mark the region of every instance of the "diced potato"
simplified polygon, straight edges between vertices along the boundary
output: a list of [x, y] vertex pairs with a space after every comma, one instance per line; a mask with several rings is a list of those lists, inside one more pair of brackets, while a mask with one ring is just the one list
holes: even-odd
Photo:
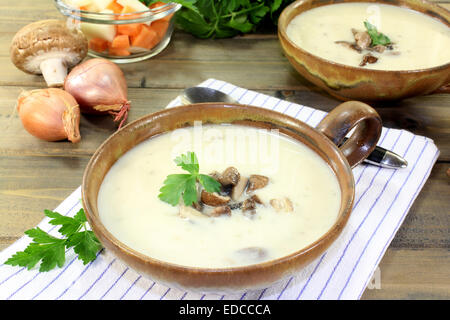
[[66, 4], [70, 6], [75, 8], [86, 7], [92, 4], [92, 0], [65, 0]]
[[91, 0], [99, 10], [103, 10], [107, 8], [114, 0]]
[[98, 24], [83, 22], [81, 22], [81, 29], [84, 34], [87, 38], [89, 40], [93, 38], [100, 38], [110, 42], [112, 42], [116, 34], [116, 29], [114, 25]]
[[[142, 17], [139, 15], [135, 15], [133, 18], [133, 15], [130, 15], [128, 14], [133, 13], [137, 11], [143, 11], [142, 9], [136, 10], [136, 7], [131, 6], [127, 4], [123, 5], [122, 13], [127, 15], [123, 15], [123, 19], [130, 19]], [[144, 24], [148, 26], [149, 26], [151, 22], [150, 21], [142, 23]], [[117, 3], [119, 3], [120, 0], [117, 0]], [[143, 9], [145, 10], [149, 9], [148, 8], [144, 6], [147, 9]]]
[[79, 8], [82, 10], [92, 12], [99, 12], [100, 10], [95, 3], [92, 3], [90, 4]]
[[[100, 38], [112, 42], [116, 34], [116, 25], [101, 24], [89, 23], [85, 22], [81, 22], [81, 29], [84, 34], [87, 38], [89, 40], [93, 38]], [[103, 10], [99, 13], [108, 13], [113, 14], [113, 10]], [[105, 16], [104, 19], [107, 20], [111, 18], [110, 16]]]
[[[105, 10], [100, 10], [99, 13], [102, 13], [109, 14], [113, 15], [115, 13], [112, 10], [108, 9], [103, 9]], [[113, 16], [109, 16], [107, 14], [104, 18], [104, 20], [114, 19], [113, 18]]]
[[138, 0], [117, 0], [117, 4], [118, 3], [124, 7], [127, 6], [133, 9], [133, 12], [139, 12], [148, 10], [149, 8], [143, 4], [143, 3]]

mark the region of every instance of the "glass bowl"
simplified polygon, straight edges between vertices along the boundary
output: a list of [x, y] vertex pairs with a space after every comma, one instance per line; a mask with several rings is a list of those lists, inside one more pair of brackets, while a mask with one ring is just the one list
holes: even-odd
[[158, 54], [169, 44], [173, 30], [173, 16], [175, 12], [181, 8], [180, 4], [173, 3], [161, 4], [145, 11], [121, 13], [116, 13], [112, 10], [106, 9], [101, 12], [93, 12], [70, 6], [66, 0], [54, 0], [56, 6], [63, 15], [68, 17], [67, 23], [80, 28], [87, 38], [89, 42], [89, 49], [88, 54], [93, 57], [105, 58], [117, 63], [130, 63], [145, 60]]

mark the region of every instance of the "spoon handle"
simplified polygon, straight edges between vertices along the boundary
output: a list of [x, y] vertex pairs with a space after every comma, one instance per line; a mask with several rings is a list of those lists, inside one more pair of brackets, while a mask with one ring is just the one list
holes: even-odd
[[[386, 149], [379, 146], [376, 146], [375, 148], [363, 162], [382, 167], [394, 169], [405, 168], [407, 167], [408, 163], [404, 158], [397, 154], [391, 151]], [[349, 138], [344, 138], [344, 143]]]

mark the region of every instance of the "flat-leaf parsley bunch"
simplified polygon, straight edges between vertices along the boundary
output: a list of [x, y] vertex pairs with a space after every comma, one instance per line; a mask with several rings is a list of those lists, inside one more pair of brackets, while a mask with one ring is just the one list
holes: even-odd
[[49, 223], [53, 225], [60, 225], [59, 232], [63, 237], [59, 238], [52, 236], [38, 227], [25, 231], [26, 234], [33, 240], [24, 251], [17, 252], [4, 263], [14, 266], [22, 266], [31, 269], [40, 261], [39, 271], [42, 272], [50, 271], [57, 266], [62, 267], [65, 262], [65, 254], [67, 249], [72, 248], [78, 254], [78, 258], [85, 264], [96, 259], [97, 253], [102, 247], [100, 243], [92, 231], [88, 230], [86, 217], [83, 209], [80, 209], [74, 217], [68, 217], [49, 210], [44, 211], [45, 215], [50, 218]]
[[175, 23], [179, 28], [200, 38], [223, 38], [232, 37], [238, 34], [253, 32], [260, 26], [269, 24], [276, 25], [279, 14], [283, 8], [294, 1], [292, 0], [193, 0], [139, 0], [147, 5], [157, 2], [173, 2], [181, 4], [182, 8], [175, 14]]

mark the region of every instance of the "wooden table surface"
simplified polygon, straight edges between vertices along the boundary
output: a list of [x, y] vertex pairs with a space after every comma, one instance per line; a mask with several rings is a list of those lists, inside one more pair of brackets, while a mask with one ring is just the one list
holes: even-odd
[[[9, 44], [16, 31], [30, 22], [47, 18], [62, 18], [51, 0], [17, 0], [13, 2], [1, 1], [0, 8], [0, 126], [2, 130], [0, 140], [0, 251], [22, 236], [24, 231], [37, 225], [44, 218], [43, 209], [53, 209], [81, 184], [82, 174], [90, 157], [96, 149], [115, 129], [108, 117], [98, 118], [81, 117], [81, 128], [82, 141], [77, 145], [66, 142], [48, 143], [34, 138], [23, 129], [15, 107], [17, 97], [22, 90], [45, 87], [42, 77], [25, 74], [14, 67], [9, 58]], [[379, 273], [381, 280], [378, 288], [366, 289], [362, 299], [450, 299], [449, 211], [450, 179], [446, 174], [450, 164], [450, 94], [435, 94], [405, 100], [401, 102], [374, 105], [381, 116], [386, 127], [406, 129], [433, 139], [442, 153], [429, 178], [387, 251], [380, 264]], [[256, 34], [221, 40], [201, 40], [177, 30], [170, 44], [160, 55], [147, 61], [120, 66], [126, 75], [132, 105], [129, 121], [163, 108], [186, 87], [193, 86], [209, 78], [214, 78], [230, 82], [236, 85], [327, 111], [339, 104], [337, 100], [310, 84], [295, 72], [283, 55], [276, 34]], [[450, 10], [450, 2], [446, 1], [439, 4]]]

